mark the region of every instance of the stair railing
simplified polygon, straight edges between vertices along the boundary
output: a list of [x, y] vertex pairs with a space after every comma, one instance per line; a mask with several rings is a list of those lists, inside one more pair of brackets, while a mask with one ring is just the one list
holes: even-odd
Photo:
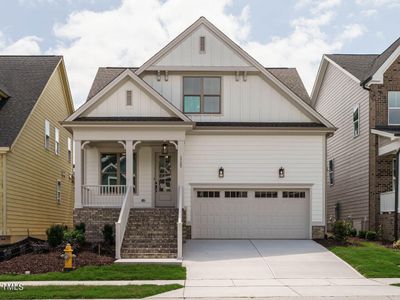
[[130, 210], [133, 206], [133, 191], [132, 186], [129, 186], [126, 191], [123, 201], [118, 221], [115, 224], [115, 245], [116, 259], [121, 259], [121, 252], [122, 244], [127, 224], [129, 217]]
[[178, 213], [177, 232], [177, 257], [178, 259], [182, 259], [183, 255], [183, 228], [182, 219], [183, 199], [183, 190], [182, 186], [179, 186], [178, 193]]

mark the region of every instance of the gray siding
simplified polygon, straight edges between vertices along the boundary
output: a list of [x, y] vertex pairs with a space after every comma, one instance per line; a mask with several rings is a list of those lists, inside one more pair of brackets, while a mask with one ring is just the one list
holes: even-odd
[[[329, 64], [326, 71], [325, 75], [316, 104], [316, 109], [338, 128], [333, 137], [328, 139], [327, 148], [327, 160], [334, 159], [335, 171], [335, 182], [333, 186], [327, 186], [327, 220], [335, 214], [334, 208], [336, 203], [340, 203], [341, 210], [340, 211], [342, 219], [349, 216], [353, 218], [356, 227], [360, 228], [363, 220], [368, 217], [369, 193], [369, 95], [368, 91], [363, 89], [358, 83], [334, 65]], [[360, 110], [360, 135], [354, 139], [353, 135], [353, 128], [352, 115], [354, 106], [359, 104]]]

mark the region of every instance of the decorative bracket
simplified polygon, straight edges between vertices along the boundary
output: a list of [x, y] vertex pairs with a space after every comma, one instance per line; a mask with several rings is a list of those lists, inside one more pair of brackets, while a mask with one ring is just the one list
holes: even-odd
[[178, 146], [177, 143], [173, 141], [169, 141], [169, 143], [173, 144], [176, 150], [177, 148], [178, 150]]
[[135, 150], [137, 145], [141, 143], [141, 141], [137, 141], [133, 144], [133, 148], [132, 146], [133, 150]]
[[85, 146], [89, 144], [90, 142], [91, 141], [86, 141], [84, 142], [83, 142], [81, 146], [81, 150], [83, 150]]

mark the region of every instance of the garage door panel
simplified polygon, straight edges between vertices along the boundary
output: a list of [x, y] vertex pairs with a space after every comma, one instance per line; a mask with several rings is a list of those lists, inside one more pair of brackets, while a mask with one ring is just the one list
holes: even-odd
[[[255, 198], [255, 193], [251, 190], [247, 192], [248, 198], [224, 198], [224, 191], [220, 191], [220, 198], [195, 198], [193, 202], [193, 207], [192, 211], [193, 215], [192, 234], [193, 238], [198, 238], [211, 239], [215, 238], [228, 239], [264, 238], [275, 239], [309, 239], [309, 201], [307, 197], [303, 198], [283, 198], [283, 192], [280, 191], [277, 198]], [[229, 195], [237, 196], [234, 193]]]

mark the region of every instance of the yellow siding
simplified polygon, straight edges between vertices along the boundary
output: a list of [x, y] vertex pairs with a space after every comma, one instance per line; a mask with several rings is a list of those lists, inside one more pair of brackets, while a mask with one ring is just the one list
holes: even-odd
[[[7, 205], [7, 229], [10, 234], [12, 243], [29, 235], [45, 239], [45, 230], [51, 225], [57, 223], [72, 226], [73, 208], [73, 184], [70, 178], [72, 171], [72, 162], [68, 162], [68, 154], [67, 137], [71, 137], [70, 133], [61, 126], [59, 122], [63, 121], [69, 114], [66, 97], [64, 91], [65, 87], [62, 78], [60, 65], [50, 79], [43, 93], [26, 124], [25, 128], [21, 132], [13, 149], [7, 155], [6, 193]], [[44, 124], [46, 118], [51, 125], [49, 150], [44, 148]], [[55, 126], [60, 130], [60, 137], [61, 155], [55, 155]], [[62, 183], [62, 194], [60, 205], [56, 200], [56, 184], [58, 178]]]

